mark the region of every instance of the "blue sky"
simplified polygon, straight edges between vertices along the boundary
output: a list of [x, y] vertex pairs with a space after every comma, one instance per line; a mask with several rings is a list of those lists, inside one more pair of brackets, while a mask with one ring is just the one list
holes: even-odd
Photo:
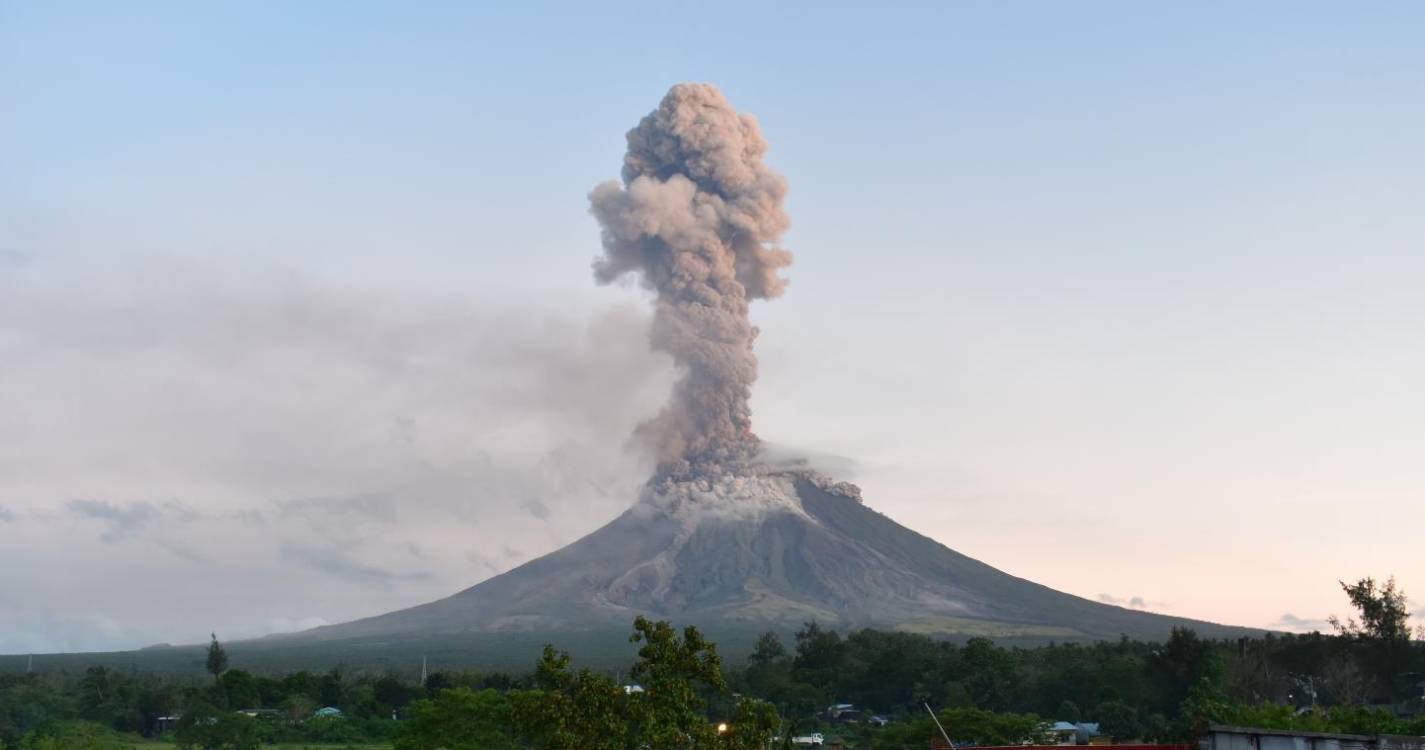
[[[464, 373], [421, 369], [470, 331], [475, 366], [523, 373], [533, 366], [503, 320], [516, 315], [540, 338], [572, 337], [560, 366], [594, 369], [627, 388], [609, 402], [655, 408], [666, 365], [624, 346], [610, 363], [576, 340], [586, 321], [608, 337], [644, 304], [636, 289], [594, 287], [588, 269], [598, 245], [585, 194], [618, 172], [625, 133], [678, 80], [711, 81], [763, 124], [771, 164], [790, 179], [792, 286], [786, 298], [754, 307], [763, 373], [753, 401], [759, 432], [771, 440], [852, 460], [870, 504], [956, 548], [1010, 571], [1089, 597], [1142, 598], [1169, 613], [1256, 625], [1343, 610], [1335, 579], [1395, 573], [1410, 592], [1425, 588], [1425, 562], [1397, 529], [1422, 526], [1422, 421], [1425, 141], [1419, 4], [1229, 3], [525, 4], [0, 2], [0, 296], [0, 341], [15, 362], [0, 421], [27, 425], [0, 454], [0, 567], [41, 572], [0, 582], [0, 616], [39, 634], [8, 648], [138, 645], [146, 639], [191, 640], [229, 622], [250, 630], [348, 618], [441, 595], [569, 540], [618, 511], [617, 498], [580, 500], [577, 514], [553, 508], [509, 524], [449, 497], [468, 447], [503, 484], [479, 495], [490, 507], [524, 507], [556, 420], [537, 409], [488, 415]], [[191, 585], [315, 561], [257, 612], [204, 605], [213, 618], [129, 610], [100, 571], [117, 568]], [[330, 548], [382, 534], [430, 540], [419, 554], [377, 548], [340, 566], [308, 547], [311, 499], [345, 498], [366, 517]], [[368, 475], [372, 442], [307, 453], [330, 430], [388, 435], [424, 428], [453, 442]], [[528, 440], [528, 454], [505, 455], [440, 418], [482, 414]], [[243, 512], [266, 508], [264, 532], [221, 553], [187, 555]], [[153, 379], [167, 362], [193, 386], [181, 404]], [[92, 537], [85, 552], [60, 561], [42, 541]], [[337, 393], [373, 407], [340, 416], [341, 401], [314, 408], [309, 393]], [[237, 405], [252, 422], [241, 438], [214, 427]], [[401, 366], [363, 371], [390, 343], [400, 336]], [[464, 510], [407, 518], [429, 495]], [[598, 408], [582, 427], [629, 426]], [[445, 467], [436, 490], [415, 466]]]

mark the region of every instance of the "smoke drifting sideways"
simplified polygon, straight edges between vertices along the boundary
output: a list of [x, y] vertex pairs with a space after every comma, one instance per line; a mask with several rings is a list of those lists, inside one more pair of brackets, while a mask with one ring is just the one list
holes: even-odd
[[790, 221], [782, 206], [788, 188], [785, 179], [762, 162], [768, 146], [753, 116], [736, 112], [717, 88], [707, 84], [678, 84], [671, 88], [658, 107], [628, 133], [621, 181], [603, 182], [590, 192], [591, 211], [601, 226], [603, 253], [593, 264], [595, 279], [603, 285], [634, 273], [656, 296], [651, 338], [653, 347], [672, 356], [680, 372], [669, 404], [656, 417], [640, 426], [635, 435], [657, 452], [659, 479], [677, 481], [745, 473], [757, 455], [759, 440], [751, 430], [750, 389], [758, 374], [753, 345], [759, 331], [749, 320], [749, 301], [778, 297], [788, 283], [778, 273], [792, 262], [792, 254], [778, 244]]

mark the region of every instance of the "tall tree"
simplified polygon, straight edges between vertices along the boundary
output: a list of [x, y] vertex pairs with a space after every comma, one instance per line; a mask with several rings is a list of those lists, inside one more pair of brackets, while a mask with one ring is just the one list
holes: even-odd
[[206, 667], [207, 671], [213, 675], [216, 683], [227, 669], [228, 665], [228, 657], [224, 649], [216, 637], [216, 633], [211, 633], [211, 641], [207, 652]]
[[767, 666], [786, 656], [786, 649], [775, 632], [769, 630], [760, 636], [749, 659], [752, 664], [758, 666]]
[[1168, 641], [1150, 655], [1148, 661], [1149, 672], [1157, 690], [1161, 707], [1167, 712], [1176, 712], [1192, 691], [1197, 690], [1201, 699], [1199, 703], [1206, 705], [1208, 696], [1215, 696], [1220, 693], [1223, 674], [1222, 659], [1211, 643], [1200, 638], [1193, 629], [1174, 627]]
[[1356, 641], [1365, 646], [1369, 668], [1378, 689], [1382, 694], [1394, 694], [1396, 672], [1404, 671], [1410, 647], [1411, 633], [1406, 593], [1398, 588], [1393, 575], [1383, 585], [1368, 576], [1352, 584], [1340, 580], [1340, 585], [1359, 614], [1359, 621], [1353, 617], [1343, 621], [1334, 615], [1329, 618], [1331, 624], [1342, 636]]
[[1369, 577], [1363, 578], [1353, 584], [1340, 581], [1341, 587], [1359, 613], [1361, 619], [1349, 618], [1343, 622], [1334, 614], [1328, 619], [1337, 631], [1346, 636], [1377, 641], [1409, 641], [1411, 633], [1408, 621], [1410, 616], [1405, 592], [1398, 588], [1393, 575], [1382, 585]]
[[570, 656], [547, 645], [532, 677], [536, 690], [510, 694], [514, 719], [522, 734], [539, 750], [621, 750], [632, 745], [626, 739], [628, 727], [628, 697], [620, 686], [607, 676], [594, 673], [586, 669], [573, 674], [569, 670]]
[[642, 644], [631, 673], [647, 690], [634, 696], [633, 707], [641, 741], [654, 748], [709, 747], [714, 743], [714, 729], [702, 712], [703, 702], [699, 695], [699, 689], [720, 691], [725, 688], [720, 659], [714, 644], [706, 640], [696, 627], [683, 628], [682, 638], [667, 621], [652, 622], [639, 615], [629, 641]]

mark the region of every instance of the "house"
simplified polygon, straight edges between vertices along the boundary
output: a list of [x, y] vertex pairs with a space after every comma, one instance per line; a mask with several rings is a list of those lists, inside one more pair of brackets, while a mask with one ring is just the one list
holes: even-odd
[[155, 719], [155, 732], [162, 733], [176, 729], [181, 718], [181, 714], [175, 714], [173, 715], [160, 716]]
[[1064, 721], [1057, 721], [1048, 728], [1047, 732], [1051, 737], [1055, 744], [1062, 745], [1077, 745], [1078, 726], [1072, 723]]
[[343, 717], [343, 713], [339, 708], [328, 706], [317, 709], [313, 715], [314, 718], [335, 717]]

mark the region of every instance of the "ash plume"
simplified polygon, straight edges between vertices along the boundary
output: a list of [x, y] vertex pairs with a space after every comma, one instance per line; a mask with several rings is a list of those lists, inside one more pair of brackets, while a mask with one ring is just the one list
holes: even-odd
[[679, 84], [672, 87], [659, 106], [628, 133], [621, 181], [603, 182], [590, 192], [591, 210], [601, 226], [603, 255], [594, 262], [595, 279], [604, 285], [633, 272], [657, 296], [651, 337], [654, 348], [672, 355], [681, 373], [668, 406], [637, 432], [657, 450], [662, 477], [684, 477], [722, 473], [744, 464], [757, 453], [758, 439], [751, 431], [750, 388], [758, 373], [753, 344], [759, 330], [749, 322], [749, 301], [777, 297], [787, 284], [777, 273], [792, 262], [792, 254], [777, 244], [790, 222], [781, 205], [788, 189], [784, 178], [762, 163], [767, 146], [754, 117], [736, 112], [716, 87], [706, 84]]

